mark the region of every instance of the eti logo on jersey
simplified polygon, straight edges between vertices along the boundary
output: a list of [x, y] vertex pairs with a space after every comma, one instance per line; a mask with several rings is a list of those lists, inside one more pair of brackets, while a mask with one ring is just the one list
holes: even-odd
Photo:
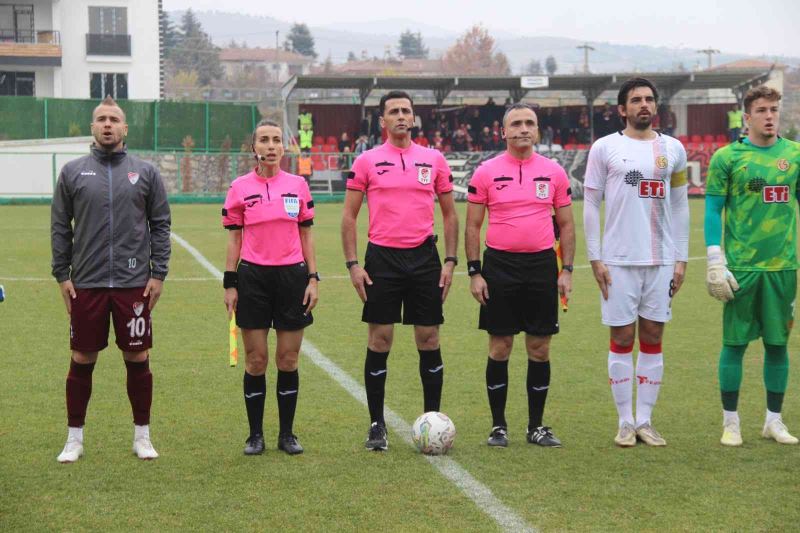
[[765, 186], [762, 190], [762, 198], [764, 203], [788, 203], [790, 196], [790, 190], [788, 185], [779, 185], [777, 186]]
[[657, 180], [640, 180], [638, 184], [638, 189], [639, 197], [644, 198], [656, 198], [661, 199], [665, 198], [665, 185], [663, 181]]

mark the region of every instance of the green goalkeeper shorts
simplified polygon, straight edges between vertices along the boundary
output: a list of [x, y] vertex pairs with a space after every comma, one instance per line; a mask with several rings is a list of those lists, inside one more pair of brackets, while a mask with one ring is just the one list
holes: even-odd
[[734, 299], [724, 304], [723, 315], [723, 343], [727, 345], [744, 345], [762, 336], [765, 344], [786, 345], [793, 323], [797, 281], [795, 269], [783, 271], [731, 271], [741, 288], [735, 292]]

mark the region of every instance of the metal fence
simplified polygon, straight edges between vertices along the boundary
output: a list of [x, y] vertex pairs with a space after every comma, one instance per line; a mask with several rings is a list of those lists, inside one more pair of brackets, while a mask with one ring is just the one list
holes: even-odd
[[[135, 150], [198, 152], [238, 152], [243, 148], [249, 150], [251, 134], [260, 116], [258, 106], [254, 104], [119, 100], [119, 104], [126, 114], [129, 131], [127, 140], [129, 148]], [[99, 102], [94, 100], [62, 99], [10, 96], [0, 96], [0, 140], [42, 139], [85, 136], [90, 134], [91, 113]]]

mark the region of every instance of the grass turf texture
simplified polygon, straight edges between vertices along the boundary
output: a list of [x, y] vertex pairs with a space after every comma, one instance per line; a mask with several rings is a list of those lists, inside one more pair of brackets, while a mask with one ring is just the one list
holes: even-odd
[[[276, 450], [275, 364], [270, 363], [265, 428], [268, 452], [259, 458], [241, 455], [248, 429], [241, 394], [242, 364], [234, 370], [227, 366], [227, 326], [219, 281], [179, 281], [188, 278], [210, 278], [210, 274], [175, 242], [166, 289], [155, 312], [152, 366], [155, 382], [152, 435], [160, 460], [142, 463], [131, 454], [132, 427], [122, 361], [112, 337], [97, 366], [85, 433], [86, 455], [75, 465], [59, 465], [55, 459], [65, 440], [64, 380], [68, 365], [68, 320], [54, 282], [49, 279], [49, 208], [41, 206], [0, 207], [5, 252], [0, 256], [0, 278], [42, 278], [46, 281], [0, 281], [6, 288], [6, 301], [0, 304], [0, 413], [0, 530], [229, 530], [289, 528], [322, 531], [379, 528], [394, 530], [498, 530], [496, 524], [391, 431], [389, 453], [369, 453], [362, 448], [368, 425], [367, 411], [309, 360], [301, 360], [301, 390], [295, 429], [307, 453], [291, 458]], [[525, 358], [520, 337], [511, 359], [508, 415], [511, 447], [491, 450], [484, 443], [491, 425], [484, 384], [487, 338], [476, 326], [478, 306], [469, 293], [461, 243], [461, 264], [445, 308], [442, 345], [446, 369], [443, 409], [454, 420], [459, 434], [450, 455], [530, 524], [545, 530], [740, 530], [783, 530], [798, 524], [797, 447], [782, 446], [759, 437], [765, 409], [760, 343], [753, 343], [747, 354], [740, 408], [745, 446], [735, 450], [720, 447], [721, 413], [715, 373], [721, 338], [721, 306], [704, 293], [704, 260], [690, 262], [686, 284], [673, 302], [674, 318], [665, 335], [665, 380], [653, 420], [670, 445], [664, 449], [615, 449], [616, 414], [605, 374], [608, 332], [599, 322], [598, 290], [588, 268], [575, 270], [573, 297], [552, 345], [553, 379], [544, 420], [566, 444], [563, 449], [544, 449], [526, 444]], [[339, 241], [340, 204], [318, 206], [315, 229], [322, 298], [306, 338], [361, 383], [367, 328], [360, 321], [360, 304], [345, 272]], [[397, 327], [390, 361], [386, 403], [411, 424], [422, 409], [422, 399], [411, 327]], [[226, 233], [220, 226], [218, 206], [174, 205], [173, 229], [219, 267], [223, 267]], [[784, 412], [789, 428], [800, 433], [797, 364], [793, 364]], [[702, 201], [692, 200], [691, 257], [703, 256]], [[575, 209], [578, 238], [576, 265], [586, 265], [579, 202]], [[365, 249], [367, 209], [361, 212], [360, 253]], [[799, 351], [796, 331], [789, 342], [792, 359]]]

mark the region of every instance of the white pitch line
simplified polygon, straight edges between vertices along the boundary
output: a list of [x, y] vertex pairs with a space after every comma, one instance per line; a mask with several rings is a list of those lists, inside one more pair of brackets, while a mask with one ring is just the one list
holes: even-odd
[[[438, 457], [425, 456], [428, 461], [447, 479], [454, 484], [469, 498], [475, 503], [477, 507], [495, 521], [503, 530], [533, 532], [538, 531], [526, 523], [522, 518], [498, 499], [489, 488], [476, 479], [453, 459], [444, 456]], [[362, 386], [331, 360], [323, 354], [308, 340], [304, 340], [302, 349], [315, 365], [324, 371], [362, 405], [367, 406], [366, 396]], [[385, 418], [390, 428], [407, 444], [413, 447], [410, 425], [391, 409], [385, 406]], [[217, 279], [221, 280], [223, 276], [200, 252], [177, 234], [172, 233], [173, 239], [182, 246]]]

